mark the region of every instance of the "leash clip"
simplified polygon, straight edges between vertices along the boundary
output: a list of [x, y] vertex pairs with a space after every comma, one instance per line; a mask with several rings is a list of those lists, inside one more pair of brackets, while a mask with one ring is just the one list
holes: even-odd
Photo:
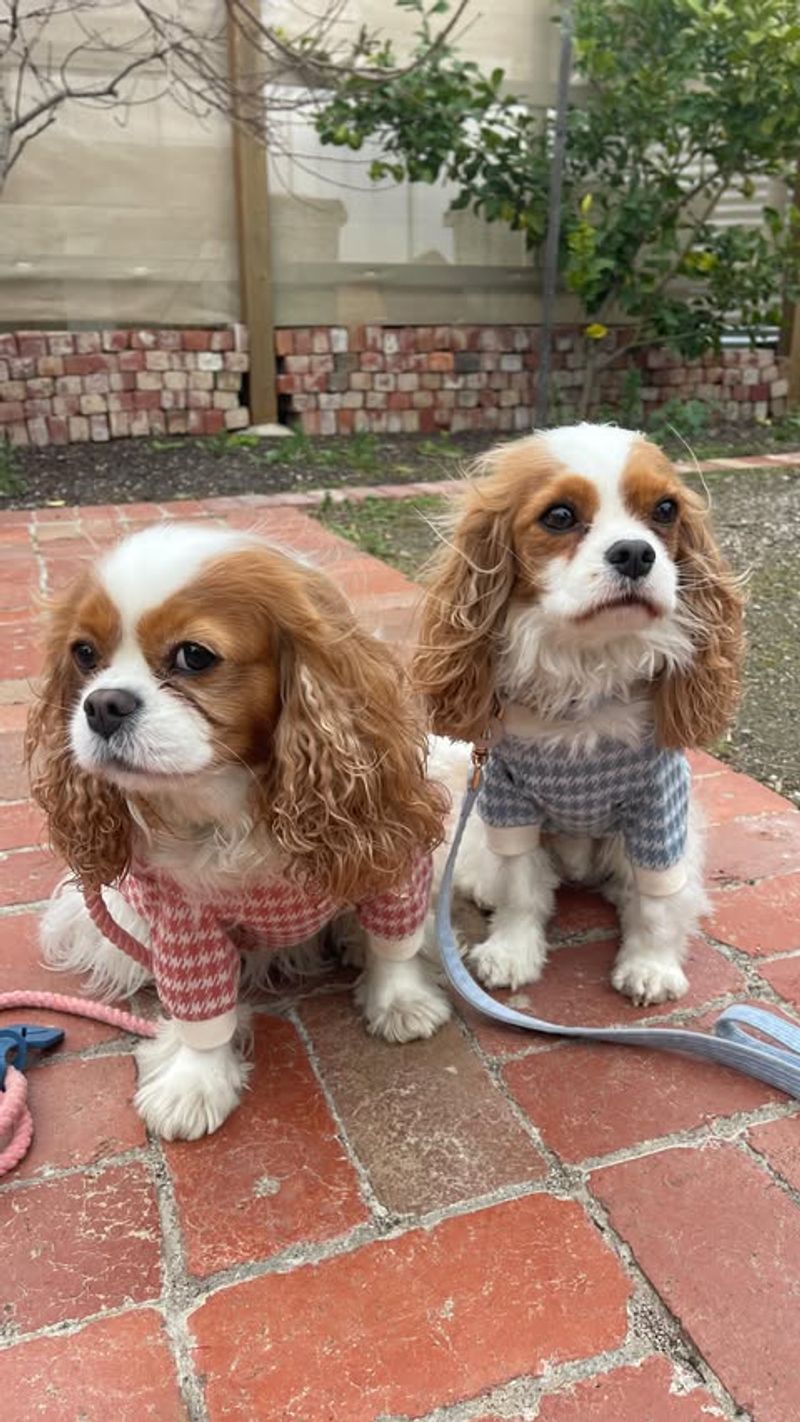
[[7, 1067], [11, 1063], [20, 1073], [26, 1070], [28, 1050], [45, 1051], [61, 1044], [64, 1037], [64, 1029], [31, 1026], [17, 1024], [0, 1030], [0, 1091], [4, 1090]]
[[470, 781], [470, 789], [475, 792], [479, 787], [482, 776], [483, 768], [489, 756], [492, 747], [502, 735], [502, 722], [504, 714], [504, 707], [498, 703], [495, 704], [492, 717], [486, 730], [480, 738], [473, 743], [471, 757], [473, 769]]
[[483, 742], [473, 744], [471, 754], [472, 766], [473, 766], [470, 784], [470, 788], [474, 791], [478, 789], [481, 781], [483, 768], [488, 757], [489, 751], [487, 745]]

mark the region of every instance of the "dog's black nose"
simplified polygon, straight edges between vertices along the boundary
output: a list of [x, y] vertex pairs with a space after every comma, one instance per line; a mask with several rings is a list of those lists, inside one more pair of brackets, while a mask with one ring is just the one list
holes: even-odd
[[105, 740], [109, 739], [142, 705], [141, 699], [133, 692], [123, 689], [101, 689], [88, 695], [84, 703], [84, 713], [91, 730]]
[[646, 576], [650, 571], [655, 561], [656, 553], [652, 545], [645, 540], [619, 540], [609, 547], [605, 555], [606, 560], [620, 576], [636, 581]]

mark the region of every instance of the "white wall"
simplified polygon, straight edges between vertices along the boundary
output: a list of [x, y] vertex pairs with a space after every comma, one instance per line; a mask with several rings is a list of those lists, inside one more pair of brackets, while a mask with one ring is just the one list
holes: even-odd
[[[239, 318], [229, 126], [221, 117], [198, 122], [164, 98], [130, 108], [123, 124], [114, 115], [76, 106], [64, 109], [56, 125], [27, 149], [0, 199], [0, 322], [7, 324], [202, 323]], [[449, 195], [445, 188], [385, 186], [377, 191], [365, 176], [369, 156], [320, 147], [309, 124], [296, 115], [281, 125], [281, 142], [297, 160], [273, 153], [269, 164], [277, 322], [286, 323], [357, 321], [493, 321], [535, 319], [535, 278], [521, 240], [497, 224], [490, 227], [464, 214], [447, 215]], [[553, 91], [558, 35], [548, 0], [473, 0], [460, 49], [489, 68], [505, 67], [512, 86], [544, 105]], [[342, 19], [344, 37], [355, 25], [382, 26], [402, 43], [409, 17], [386, 0], [348, 0]], [[299, 13], [290, 0], [280, 0], [264, 8], [289, 28]], [[182, 7], [206, 14], [213, 0]], [[137, 89], [137, 100], [148, 96], [145, 81]]]

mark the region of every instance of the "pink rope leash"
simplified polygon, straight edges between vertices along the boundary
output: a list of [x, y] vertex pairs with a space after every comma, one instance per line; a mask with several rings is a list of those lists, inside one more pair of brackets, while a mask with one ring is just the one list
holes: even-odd
[[114, 920], [109, 911], [99, 890], [84, 890], [84, 900], [88, 911], [95, 925], [109, 942], [147, 969], [151, 967], [151, 956], [146, 947], [136, 938]]
[[[46, 992], [20, 991], [0, 993], [0, 1011], [43, 1008], [102, 1022], [126, 1032], [151, 1038], [156, 1035], [156, 1025], [151, 1021], [118, 1008], [77, 997]], [[29, 1148], [33, 1137], [33, 1122], [27, 1103], [28, 1083], [25, 1074], [17, 1070], [10, 1064], [6, 1070], [5, 1088], [0, 1094], [0, 1142], [7, 1141], [5, 1147], [0, 1147], [0, 1178], [8, 1173], [23, 1159]]]

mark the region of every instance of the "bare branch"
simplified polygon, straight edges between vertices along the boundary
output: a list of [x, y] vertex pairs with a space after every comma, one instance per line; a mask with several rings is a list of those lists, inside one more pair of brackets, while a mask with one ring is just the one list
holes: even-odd
[[[367, 53], [373, 47], [373, 38], [361, 30], [348, 60], [337, 58], [315, 51], [309, 32], [294, 40], [285, 39], [273, 26], [266, 25], [255, 17], [241, 0], [226, 0], [226, 8], [248, 39], [260, 48], [268, 57], [281, 56], [288, 67], [304, 77], [308, 82], [356, 77], [365, 83], [386, 83], [408, 75], [435, 57], [447, 44], [471, 0], [460, 0], [451, 17], [428, 46], [404, 65], [397, 67], [361, 65], [357, 62], [359, 54]], [[320, 33], [321, 41], [330, 30], [332, 22], [327, 11]]]
[[[88, 104], [125, 114], [132, 106], [159, 100], [165, 95], [197, 120], [219, 112], [266, 141], [269, 132], [264, 83], [280, 86], [268, 105], [271, 113], [307, 109], [338, 84], [355, 78], [366, 85], [384, 84], [407, 75], [435, 59], [449, 42], [471, 0], [456, 0], [453, 11], [438, 33], [430, 33], [430, 13], [423, 10], [416, 51], [406, 63], [393, 65], [391, 48], [364, 28], [346, 42], [337, 39], [336, 26], [345, 13], [345, 0], [330, 0], [317, 15], [296, 4], [301, 30], [291, 37], [264, 21], [245, 0], [223, 0], [220, 13], [204, 27], [182, 16], [185, 7], [148, 0], [102, 0], [45, 0], [31, 8], [10, 0], [0, 27], [0, 72], [11, 80], [0, 107], [0, 185], [30, 143], [50, 128], [67, 104]], [[231, 25], [245, 38], [253, 63], [233, 83], [228, 69], [227, 36]], [[56, 58], [52, 47], [57, 22], [59, 39], [64, 26], [72, 25], [75, 42]], [[135, 32], [115, 36], [110, 21], [128, 18], [133, 12]], [[137, 98], [136, 87], [143, 77], [161, 74], [163, 81]], [[272, 123], [268, 136], [281, 146]], [[98, 71], [97, 79], [87, 76], [87, 67]]]
[[12, 171], [28, 144], [56, 122], [57, 115], [55, 111], [50, 111], [39, 125], [33, 128], [18, 140], [5, 166], [5, 176]]

